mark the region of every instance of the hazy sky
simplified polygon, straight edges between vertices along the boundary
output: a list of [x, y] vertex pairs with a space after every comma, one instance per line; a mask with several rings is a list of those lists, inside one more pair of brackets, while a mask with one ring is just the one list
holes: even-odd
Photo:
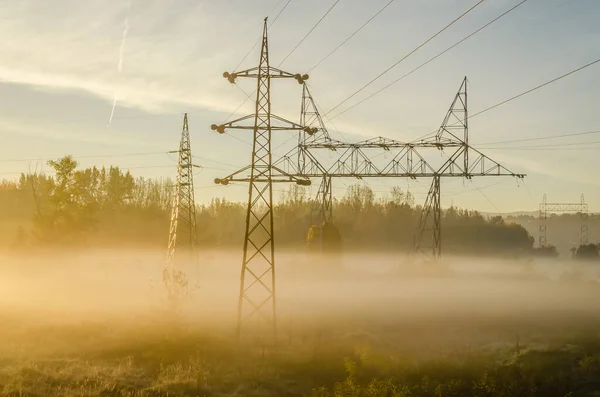
[[[175, 154], [131, 154], [164, 152], [177, 149], [183, 113], [188, 111], [193, 151], [203, 169], [195, 177], [197, 200], [205, 202], [216, 195], [243, 200], [248, 188], [241, 186], [213, 186], [212, 180], [250, 162], [250, 131], [232, 132], [235, 138], [210, 131], [210, 124], [223, 122], [246, 96], [221, 77], [224, 70], [232, 71], [260, 36], [263, 17], [271, 13], [271, 20], [286, 2], [277, 0], [0, 0], [0, 89], [0, 174], [9, 179], [44, 162], [39, 160], [72, 153], [83, 166], [109, 164], [122, 166], [141, 176], [175, 176]], [[464, 76], [468, 76], [470, 113], [477, 112], [600, 57], [600, 0], [531, 0], [481, 32], [387, 90], [335, 119], [328, 127], [334, 138], [354, 141], [380, 135], [406, 142], [438, 128]], [[597, 174], [600, 134], [499, 145], [485, 145], [491, 142], [600, 130], [600, 63], [469, 121], [472, 144], [514, 171], [529, 174], [523, 185], [510, 178], [481, 178], [471, 181], [443, 180], [443, 203], [496, 212], [536, 209], [545, 192], [551, 201], [578, 201], [583, 192], [593, 211], [600, 211], [600, 179]], [[477, 2], [473, 0], [395, 0], [381, 15], [310, 74], [310, 85], [317, 101], [326, 112]], [[342, 0], [286, 61], [281, 68], [294, 73], [308, 70], [390, 0]], [[349, 106], [404, 74], [519, 2], [515, 0], [488, 0], [341, 108]], [[271, 63], [277, 65], [335, 1], [331, 0], [292, 0], [269, 31]], [[275, 81], [273, 93], [274, 112], [293, 121], [299, 118], [301, 87], [293, 81]], [[419, 202], [423, 200], [431, 181], [373, 180], [366, 181], [382, 196], [394, 185], [413, 190]], [[283, 154], [294, 145], [291, 132], [282, 132], [273, 139], [277, 154]], [[341, 195], [353, 179], [335, 180], [335, 193]], [[259, 47], [254, 50], [240, 68], [256, 66]], [[239, 81], [239, 87], [249, 94], [254, 90], [253, 81]], [[251, 101], [238, 114], [253, 112]], [[109, 122], [115, 97], [114, 118]]]

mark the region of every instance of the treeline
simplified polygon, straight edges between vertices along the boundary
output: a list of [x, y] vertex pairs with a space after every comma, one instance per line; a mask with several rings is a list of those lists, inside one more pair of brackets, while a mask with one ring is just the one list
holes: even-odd
[[[591, 243], [598, 243], [600, 235], [600, 214], [590, 214], [584, 221], [579, 213], [566, 213], [564, 214], [548, 214], [547, 218], [545, 222], [546, 228], [547, 243], [551, 246], [556, 247], [556, 251], [563, 257], [567, 257], [572, 256], [586, 258], [590, 256], [590, 247], [579, 247], [581, 240], [581, 226], [586, 224], [588, 231], [588, 241]], [[517, 223], [524, 227], [537, 241], [538, 239], [540, 222], [537, 214], [516, 216], [512, 215], [505, 216], [506, 221]], [[597, 246], [599, 244], [589, 244]]]
[[[67, 245], [72, 246], [143, 246], [162, 249], [166, 247], [173, 189], [171, 180], [135, 178], [117, 167], [78, 169], [78, 164], [71, 156], [48, 163], [56, 175], [23, 174], [17, 182], [5, 181], [0, 185], [0, 244], [17, 248]], [[408, 250], [412, 245], [421, 210], [410, 193], [394, 187], [387, 197], [378, 198], [367, 185], [351, 185], [344, 197], [334, 200], [334, 221], [341, 234], [343, 249], [375, 249]], [[504, 221], [501, 217], [487, 218], [476, 212], [451, 207], [443, 212], [442, 240], [445, 252], [490, 254], [531, 252], [534, 240], [521, 225]], [[201, 247], [240, 247], [243, 240], [245, 216], [245, 203], [233, 202], [226, 199], [214, 198], [206, 205], [197, 205], [198, 242]], [[278, 201], [275, 210], [275, 225], [278, 245], [300, 247], [305, 245], [308, 229], [311, 224], [311, 208], [313, 204], [302, 187], [292, 186]], [[426, 234], [423, 245], [427, 245], [430, 235]]]

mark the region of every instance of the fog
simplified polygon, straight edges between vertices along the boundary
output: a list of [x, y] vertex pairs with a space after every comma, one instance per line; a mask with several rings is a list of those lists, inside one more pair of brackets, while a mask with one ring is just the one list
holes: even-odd
[[[508, 260], [477, 258], [446, 257], [441, 264], [424, 263], [401, 254], [377, 253], [346, 253], [337, 258], [306, 253], [307, 252], [277, 252], [277, 299], [279, 323], [283, 325], [300, 322], [314, 326], [340, 320], [399, 322], [429, 318], [493, 318], [500, 323], [504, 319], [533, 316], [558, 319], [567, 314], [593, 319], [599, 316], [600, 268], [597, 264], [578, 265], [573, 261], [549, 260]], [[146, 316], [164, 312], [165, 294], [161, 279], [164, 258], [161, 252], [103, 250], [99, 251], [38, 256], [4, 255], [0, 272], [0, 311], [47, 321], [96, 320], [106, 317]], [[193, 284], [198, 283], [198, 288], [192, 290], [181, 314], [184, 318], [208, 325], [231, 327], [235, 321], [239, 288], [241, 251], [205, 251], [200, 254], [199, 267], [185, 269]]]

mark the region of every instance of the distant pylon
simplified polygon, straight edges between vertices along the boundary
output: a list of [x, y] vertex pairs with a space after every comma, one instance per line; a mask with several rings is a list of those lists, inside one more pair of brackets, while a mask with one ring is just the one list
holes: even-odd
[[568, 213], [566, 212], [577, 213], [580, 215], [581, 222], [580, 229], [580, 245], [587, 245], [589, 236], [587, 222], [589, 214], [588, 204], [585, 203], [585, 199], [583, 193], [581, 196], [581, 201], [578, 203], [550, 203], [546, 200], [548, 195], [544, 194], [542, 202], [539, 207], [539, 236], [538, 245], [541, 249], [547, 245], [547, 227], [548, 213]]
[[169, 302], [173, 305], [178, 305], [183, 297], [189, 293], [189, 280], [184, 267], [196, 268], [198, 263], [196, 218], [193, 180], [193, 167], [189, 132], [187, 112], [183, 120], [183, 125], [178, 155], [178, 171], [173, 194], [173, 201], [171, 215], [166, 266], [163, 273], [163, 278], [167, 291]]

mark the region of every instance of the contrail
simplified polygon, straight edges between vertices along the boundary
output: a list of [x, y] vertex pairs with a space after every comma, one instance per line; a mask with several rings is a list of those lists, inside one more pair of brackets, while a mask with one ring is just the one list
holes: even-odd
[[122, 36], [119, 53], [118, 70], [119, 73], [121, 73], [123, 64], [123, 55], [127, 37], [128, 32], [129, 28], [129, 17], [128, 15], [125, 19], [124, 25], [125, 25]]
[[[129, 28], [129, 14], [131, 6], [131, 0], [127, 4], [127, 15], [124, 21], [124, 28], [121, 41], [119, 50], [118, 69], [118, 73], [121, 74], [123, 66], [123, 58], [126, 41]], [[111, 112], [108, 124], [111, 125], [116, 106], [117, 100], [117, 94], [115, 93]]]
[[115, 94], [114, 98], [111, 112], [108, 124], [110, 125], [112, 122], [112, 121], [114, 114], [116, 106], [117, 99]]

